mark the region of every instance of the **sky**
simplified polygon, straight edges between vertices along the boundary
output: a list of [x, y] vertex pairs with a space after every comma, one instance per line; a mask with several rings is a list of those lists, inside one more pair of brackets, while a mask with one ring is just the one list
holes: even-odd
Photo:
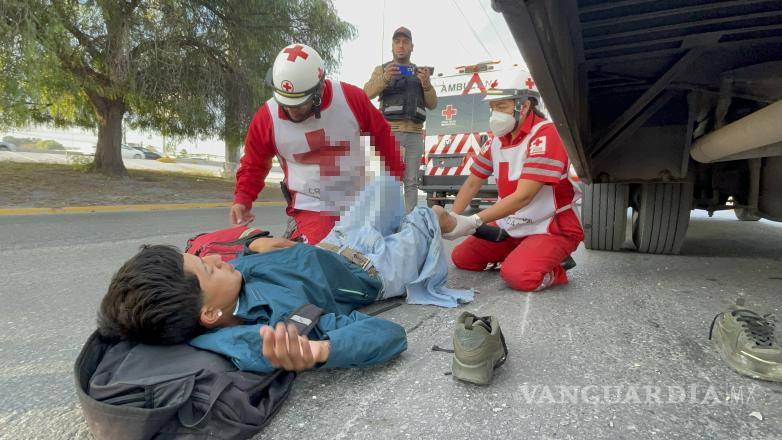
[[[338, 16], [356, 26], [357, 37], [341, 46], [342, 60], [338, 72], [328, 72], [327, 76], [362, 87], [369, 78], [374, 67], [391, 59], [391, 37], [394, 30], [400, 26], [409, 27], [413, 36], [414, 49], [411, 61], [419, 65], [435, 66], [435, 73], [454, 74], [454, 67], [490, 60], [501, 60], [501, 65], [524, 64], [521, 55], [502, 16], [491, 9], [490, 0], [333, 0]], [[75, 129], [63, 130], [32, 127], [5, 133], [20, 137], [34, 137], [57, 140], [67, 148], [90, 150], [96, 144], [97, 134], [89, 131]], [[224, 145], [219, 139], [183, 140], [175, 150], [185, 149], [192, 153], [209, 154], [223, 157]], [[164, 140], [156, 133], [144, 133], [127, 130], [126, 142], [149, 144], [160, 148]]]

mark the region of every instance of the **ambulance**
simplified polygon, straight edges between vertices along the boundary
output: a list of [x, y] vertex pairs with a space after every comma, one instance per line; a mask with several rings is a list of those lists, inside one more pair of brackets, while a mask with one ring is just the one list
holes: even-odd
[[[438, 105], [434, 110], [428, 111], [425, 126], [425, 147], [419, 171], [419, 190], [426, 192], [428, 206], [451, 204], [461, 186], [469, 176], [474, 157], [490, 144], [492, 137], [489, 127], [489, 106], [484, 100], [486, 89], [519, 87], [512, 83], [526, 76], [525, 87], [538, 91], [527, 69], [515, 64], [505, 67], [500, 61], [488, 61], [473, 65], [457, 67], [453, 75], [434, 76], [431, 81], [438, 95]], [[492, 175], [471, 203], [474, 210], [482, 204], [494, 203], [497, 199], [496, 181]], [[546, 112], [541, 102], [540, 110]]]

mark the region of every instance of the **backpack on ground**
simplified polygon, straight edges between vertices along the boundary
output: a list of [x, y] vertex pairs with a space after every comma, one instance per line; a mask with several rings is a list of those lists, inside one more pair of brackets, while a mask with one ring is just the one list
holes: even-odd
[[185, 252], [201, 257], [214, 254], [218, 254], [226, 262], [234, 259], [240, 255], [251, 242], [257, 238], [269, 236], [269, 232], [247, 226], [240, 225], [208, 233], [203, 233], [189, 239], [185, 248]]
[[[103, 339], [96, 331], [91, 335], [77, 358], [74, 369], [78, 397], [88, 426], [96, 439], [242, 439], [252, 437], [270, 422], [290, 392], [296, 373], [278, 370], [270, 374], [258, 374], [239, 371], [227, 358], [212, 352], [198, 349], [186, 344], [153, 346], [125, 341], [114, 342]], [[300, 334], [308, 334], [316, 324], [323, 310], [307, 303], [293, 312], [286, 321], [297, 326]]]

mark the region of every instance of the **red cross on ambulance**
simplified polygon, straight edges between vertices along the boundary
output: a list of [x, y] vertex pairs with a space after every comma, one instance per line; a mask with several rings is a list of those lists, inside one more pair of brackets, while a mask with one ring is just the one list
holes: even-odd
[[458, 110], [455, 108], [450, 104], [448, 104], [442, 111], [441, 113], [447, 122], [448, 121], [452, 120], [454, 116], [458, 113]]

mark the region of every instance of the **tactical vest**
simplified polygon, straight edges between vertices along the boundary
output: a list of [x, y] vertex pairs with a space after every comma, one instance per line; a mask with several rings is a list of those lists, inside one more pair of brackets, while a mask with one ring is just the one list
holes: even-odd
[[[385, 118], [390, 121], [407, 120], [411, 120], [417, 123], [423, 123], [426, 119], [426, 110], [424, 107], [424, 102], [423, 87], [419, 78], [414, 74], [410, 76], [404, 76], [400, 74], [393, 77], [384, 90], [380, 93], [381, 110]], [[384, 69], [390, 62], [387, 62], [382, 65]], [[411, 64], [414, 70], [417, 67], [413, 64]]]

